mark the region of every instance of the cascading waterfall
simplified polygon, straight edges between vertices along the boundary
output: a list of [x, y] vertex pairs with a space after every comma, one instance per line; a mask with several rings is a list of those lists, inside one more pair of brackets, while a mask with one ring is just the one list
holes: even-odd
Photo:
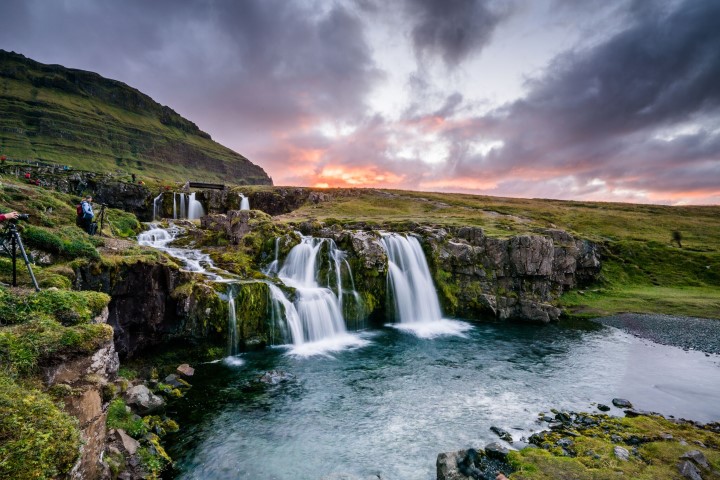
[[224, 281], [226, 279], [216, 273], [209, 271], [208, 269], [216, 269], [209, 255], [197, 249], [177, 248], [168, 246], [177, 236], [180, 230], [172, 224], [167, 230], [154, 224], [150, 224], [150, 229], [138, 235], [138, 241], [139, 245], [153, 247], [163, 251], [176, 258], [182, 261], [185, 270], [205, 275], [216, 281]]
[[382, 237], [381, 243], [388, 256], [388, 288], [393, 299], [396, 315], [399, 321], [398, 328], [412, 331], [422, 337], [432, 337], [445, 334], [460, 334], [469, 327], [466, 323], [443, 319], [437, 294], [421, 245], [415, 237], [395, 234], [387, 234]]
[[239, 195], [241, 200], [240, 205], [240, 210], [250, 210], [250, 206], [248, 197], [245, 197], [244, 194], [240, 193]]
[[161, 206], [163, 194], [162, 193], [156, 197], [153, 201], [153, 218], [152, 216], [153, 221], [158, 220], [159, 218], [160, 204]]
[[228, 355], [233, 356], [239, 354], [237, 327], [237, 316], [235, 308], [235, 293], [231, 287], [228, 293]]
[[201, 218], [204, 214], [204, 210], [200, 201], [196, 200], [196, 193], [194, 192], [189, 195], [189, 202], [187, 218], [192, 220], [193, 219], [197, 219]]
[[186, 210], [187, 198], [185, 193], [175, 192], [173, 194], [173, 219], [183, 219], [187, 218]]
[[[290, 302], [280, 288], [271, 284], [270, 289], [274, 304], [273, 309], [277, 311], [283, 310], [286, 322], [291, 334], [294, 347], [293, 352], [300, 355], [311, 355], [334, 351], [353, 346], [365, 345], [365, 341], [347, 332], [340, 302], [343, 290], [342, 277], [342, 264], [346, 265], [349, 272], [349, 266], [333, 240], [302, 237], [301, 242], [292, 249], [278, 273], [278, 278], [286, 285], [295, 289], [296, 297], [294, 303]], [[320, 252], [327, 244], [328, 258], [333, 264], [331, 269], [336, 277], [334, 284], [337, 293], [331, 289], [330, 268], [324, 286], [317, 282], [321, 269]]]

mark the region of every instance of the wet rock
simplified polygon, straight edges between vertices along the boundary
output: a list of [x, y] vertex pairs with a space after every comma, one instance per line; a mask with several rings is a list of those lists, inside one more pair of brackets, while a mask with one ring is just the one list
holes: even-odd
[[512, 443], [513, 439], [510, 433], [500, 428], [495, 426], [491, 426], [490, 429], [493, 432], [501, 439], [510, 443]]
[[686, 460], [678, 464], [678, 468], [680, 475], [685, 478], [692, 480], [702, 480], [700, 473], [696, 466], [690, 461]]
[[189, 364], [182, 364], [178, 366], [176, 370], [178, 373], [187, 377], [193, 376], [195, 371]]
[[137, 385], [127, 390], [125, 396], [127, 404], [133, 406], [142, 414], [146, 414], [157, 410], [163, 407], [165, 403], [163, 399], [154, 394], [144, 385]]
[[265, 373], [259, 378], [260, 382], [272, 385], [278, 384], [282, 382], [290, 381], [295, 379], [295, 376], [293, 374], [283, 371], [273, 370]]
[[633, 408], [633, 406], [631, 402], [625, 399], [619, 398], [614, 398], [612, 401], [613, 405], [618, 408], [625, 408], [629, 409]]
[[506, 460], [509, 453], [509, 449], [500, 444], [493, 442], [493, 443], [486, 445], [484, 450], [486, 455], [490, 458], [495, 459], [502, 460]]
[[622, 447], [616, 446], [615, 446], [613, 450], [615, 457], [622, 461], [628, 461], [629, 459], [630, 452], [626, 449]]
[[186, 388], [190, 387], [190, 384], [176, 375], [174, 374], [169, 374], [162, 382], [175, 388]]
[[597, 409], [603, 412], [606, 412], [610, 410], [610, 407], [604, 404], [598, 404], [597, 407]]
[[569, 448], [573, 446], [574, 445], [574, 441], [570, 438], [565, 437], [561, 439], [556, 442], [557, 445], [563, 448]]

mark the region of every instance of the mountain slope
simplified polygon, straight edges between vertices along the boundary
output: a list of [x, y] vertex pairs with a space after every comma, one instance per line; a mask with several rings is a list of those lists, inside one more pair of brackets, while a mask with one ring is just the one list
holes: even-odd
[[121, 82], [104, 78], [96, 73], [66, 68], [58, 65], [44, 65], [12, 52], [0, 51], [0, 151], [12, 159], [41, 161], [61, 164], [94, 171], [117, 171], [166, 180], [222, 181], [240, 184], [273, 184], [264, 170], [241, 155], [213, 141], [209, 135], [168, 107], [157, 103], [148, 96]]

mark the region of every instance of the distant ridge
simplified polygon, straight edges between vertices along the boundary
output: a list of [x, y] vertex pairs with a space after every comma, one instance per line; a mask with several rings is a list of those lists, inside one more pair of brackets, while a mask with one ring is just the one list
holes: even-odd
[[0, 50], [0, 152], [10, 158], [56, 163], [94, 171], [135, 173], [140, 177], [169, 180], [220, 181], [229, 183], [271, 185], [272, 181], [263, 169], [236, 152], [213, 141], [209, 135], [168, 107], [159, 104], [147, 95], [121, 82], [105, 78], [96, 73], [53, 65], [42, 64], [16, 53]]

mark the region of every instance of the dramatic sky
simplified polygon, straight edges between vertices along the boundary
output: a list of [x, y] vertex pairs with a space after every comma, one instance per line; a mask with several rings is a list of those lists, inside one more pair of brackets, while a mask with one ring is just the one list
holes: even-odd
[[684, 204], [720, 204], [720, 0], [196, 0], [0, 0], [0, 48], [16, 51], [41, 62], [88, 70], [130, 84], [191, 120], [221, 143], [241, 153], [267, 170], [277, 185], [368, 186], [528, 197]]

